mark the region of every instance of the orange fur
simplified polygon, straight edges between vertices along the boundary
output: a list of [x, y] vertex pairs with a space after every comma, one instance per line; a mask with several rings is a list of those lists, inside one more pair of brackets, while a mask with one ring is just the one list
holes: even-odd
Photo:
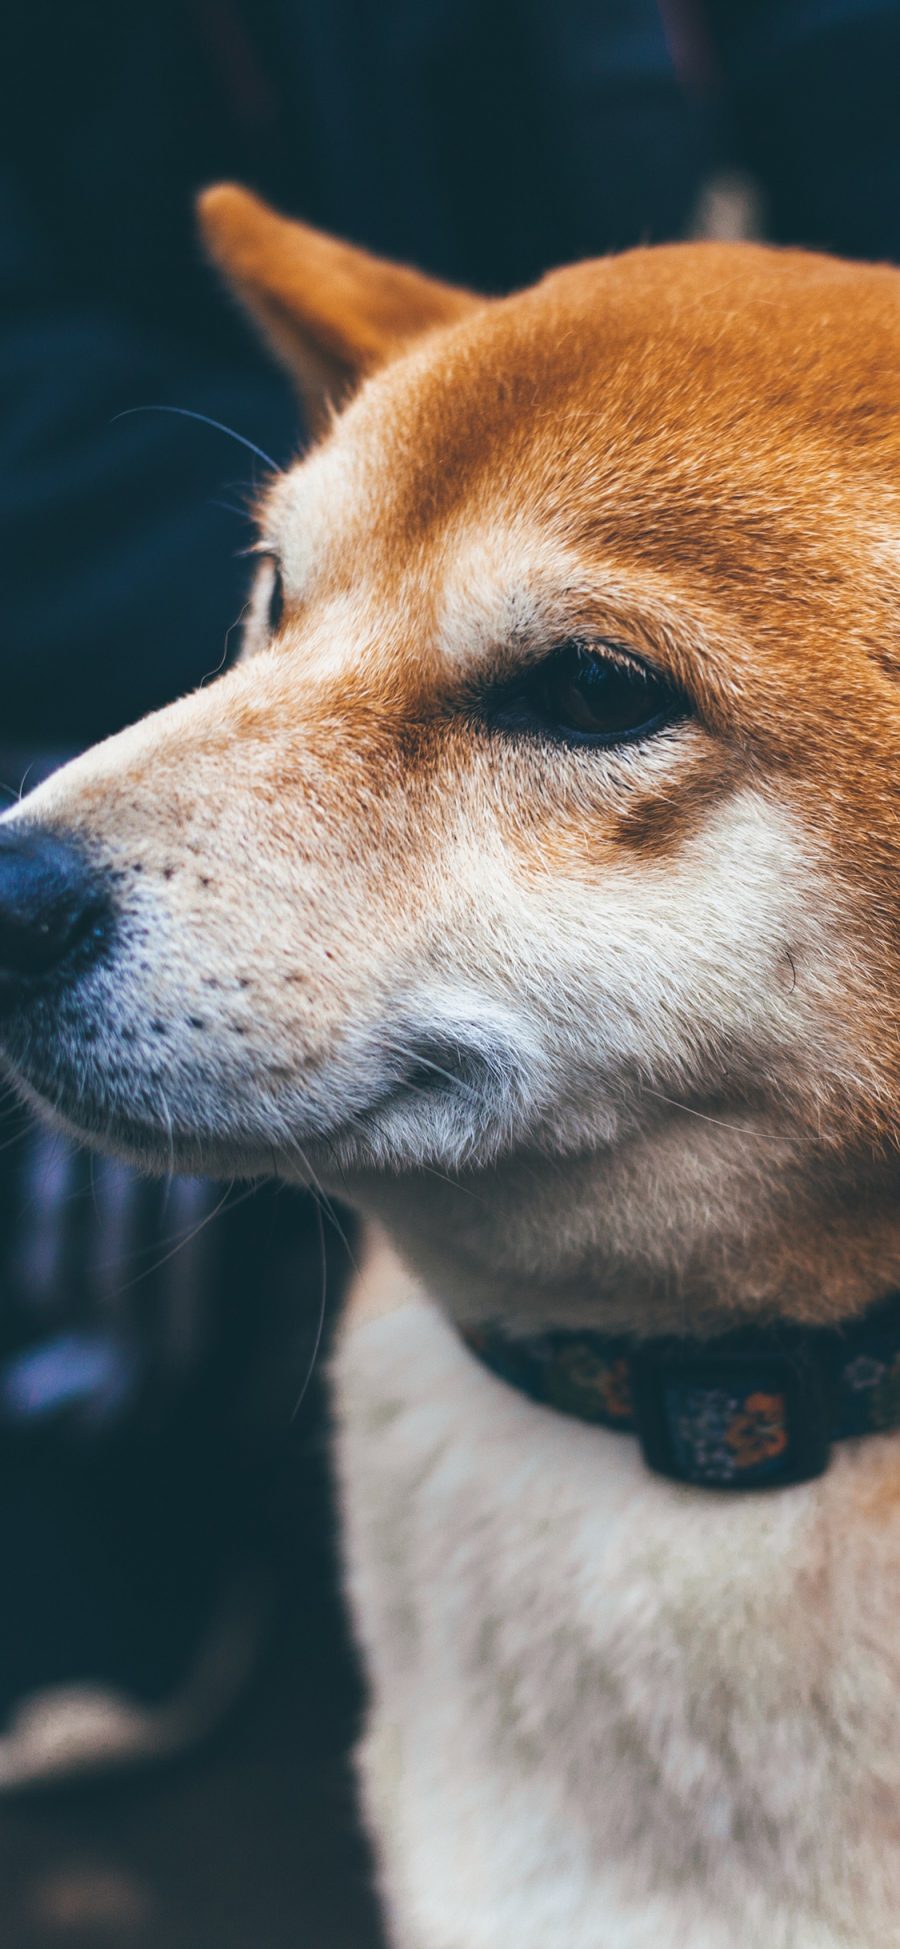
[[[399, 1942], [421, 1949], [644, 1949], [653, 1945], [884, 1949], [896, 1939], [900, 1825], [895, 1438], [844, 1444], [822, 1480], [732, 1507], [650, 1476], [625, 1438], [557, 1418], [478, 1373], [442, 1319], [705, 1335], [745, 1320], [845, 1320], [900, 1283], [900, 838], [895, 771], [900, 739], [900, 284], [894, 271], [745, 246], [684, 245], [573, 267], [506, 301], [483, 301], [373, 260], [222, 187], [202, 203], [211, 252], [313, 402], [324, 438], [261, 499], [261, 542], [281, 563], [284, 616], [268, 625], [273, 564], [261, 563], [241, 663], [208, 686], [73, 763], [5, 817], [80, 837], [114, 889], [115, 921], [99, 959], [4, 1027], [8, 1055], [30, 1092], [95, 1141], [158, 1167], [279, 1172], [347, 1194], [390, 1240], [366, 1270], [337, 1363], [347, 1564], [375, 1693], [362, 1770]], [[668, 675], [692, 706], [660, 732], [611, 749], [503, 728], [489, 697], [573, 637], [617, 646]]]
[[464, 315], [473, 301], [466, 294], [407, 269], [383, 262], [312, 228], [281, 217], [245, 189], [223, 184], [207, 190], [198, 203], [209, 254], [226, 272], [231, 286], [261, 326], [275, 351], [291, 369], [309, 406], [318, 412], [322, 394], [334, 401], [343, 401], [361, 373], [373, 369], [401, 351], [409, 338], [422, 330]]
[[[689, 689], [720, 748], [698, 765], [699, 791], [624, 797], [593, 846], [625, 844], [648, 855], [677, 842], [692, 811], [736, 773], [773, 780], [828, 846], [831, 866], [859, 906], [873, 958], [889, 963], [893, 975], [853, 1004], [867, 1008], [886, 1074], [876, 1122], [893, 1139], [900, 1088], [900, 1054], [893, 997], [900, 965], [897, 893], [900, 841], [894, 777], [882, 754], [900, 741], [900, 455], [896, 272], [792, 252], [702, 243], [640, 252], [555, 273], [531, 292], [500, 302], [462, 301], [462, 322], [434, 333], [446, 291], [423, 307], [420, 286], [391, 286], [391, 329], [378, 338], [358, 325], [356, 306], [365, 287], [380, 316], [382, 274], [353, 252], [352, 297], [338, 292], [320, 239], [279, 221], [274, 249], [266, 219], [256, 236], [255, 298], [265, 322], [268, 289], [287, 289], [284, 259], [293, 252], [291, 296], [301, 331], [323, 345], [336, 326], [347, 369], [390, 368], [356, 408], [361, 439], [382, 440], [376, 502], [317, 564], [317, 597], [340, 591], [363, 560], [387, 612], [402, 617], [421, 562], [421, 630], [414, 644], [395, 626], [393, 640], [345, 680], [348, 713], [359, 720], [361, 689], [383, 727], [386, 711], [408, 770], [431, 744], [414, 727], [452, 714], [459, 692], [430, 647], [431, 565], [451, 548], [455, 522], [531, 523], [568, 555], [572, 582], [557, 601], [560, 631], [605, 634], [643, 650]], [[583, 864], [584, 843], [552, 800], [546, 807], [546, 864]], [[216, 231], [215, 251], [240, 289], [246, 288], [246, 245]], [[423, 349], [392, 364], [425, 329]]]

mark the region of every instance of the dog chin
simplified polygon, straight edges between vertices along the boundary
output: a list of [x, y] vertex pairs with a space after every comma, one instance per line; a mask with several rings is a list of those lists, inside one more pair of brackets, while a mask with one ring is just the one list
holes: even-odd
[[191, 1125], [173, 1115], [164, 1119], [138, 1106], [89, 1095], [58, 1075], [38, 1082], [9, 1065], [10, 1078], [20, 1098], [46, 1122], [73, 1141], [127, 1163], [147, 1176], [181, 1174], [248, 1179], [277, 1176], [305, 1184], [339, 1190], [344, 1180], [359, 1172], [398, 1175], [427, 1166], [450, 1172], [486, 1165], [515, 1145], [508, 1104], [486, 1098], [459, 1097], [451, 1084], [425, 1101], [396, 1081], [375, 1092], [369, 1103], [336, 1114], [325, 1126], [318, 1117], [289, 1116], [265, 1141], [252, 1130]]
[[51, 1097], [14, 1072], [10, 1079], [21, 1101], [47, 1124], [74, 1143], [128, 1164], [145, 1176], [166, 1176], [255, 1177], [273, 1174], [273, 1155], [271, 1147], [254, 1154], [249, 1146], [181, 1129], [170, 1131], [159, 1124], [117, 1111], [104, 1112], [99, 1105], [68, 1104], [64, 1093]]

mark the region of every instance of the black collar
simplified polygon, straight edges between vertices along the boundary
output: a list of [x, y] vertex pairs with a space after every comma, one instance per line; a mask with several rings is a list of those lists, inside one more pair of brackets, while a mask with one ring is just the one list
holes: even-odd
[[896, 1293], [857, 1320], [831, 1330], [784, 1325], [746, 1329], [706, 1342], [670, 1338], [639, 1342], [594, 1331], [550, 1331], [520, 1339], [494, 1324], [461, 1329], [466, 1344], [492, 1372], [536, 1401], [585, 1421], [637, 1435], [648, 1467], [674, 1479], [716, 1488], [769, 1488], [811, 1479], [827, 1469], [832, 1441], [900, 1427], [900, 1294]]

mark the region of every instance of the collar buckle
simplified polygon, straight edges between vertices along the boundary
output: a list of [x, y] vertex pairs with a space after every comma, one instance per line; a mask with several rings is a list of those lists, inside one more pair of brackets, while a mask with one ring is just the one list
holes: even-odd
[[646, 1462], [652, 1470], [679, 1481], [722, 1489], [764, 1488], [811, 1480], [824, 1472], [829, 1462], [833, 1393], [825, 1363], [800, 1338], [782, 1350], [742, 1345], [694, 1352], [675, 1341], [632, 1348], [629, 1361], [635, 1426]]

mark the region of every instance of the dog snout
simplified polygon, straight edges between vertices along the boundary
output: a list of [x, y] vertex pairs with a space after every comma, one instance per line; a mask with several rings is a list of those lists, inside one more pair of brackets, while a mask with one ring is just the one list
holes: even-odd
[[29, 982], [62, 968], [78, 948], [81, 960], [100, 950], [110, 912], [109, 891], [101, 872], [92, 864], [81, 844], [70, 836], [17, 821], [0, 827], [0, 992], [5, 998], [26, 988]]

